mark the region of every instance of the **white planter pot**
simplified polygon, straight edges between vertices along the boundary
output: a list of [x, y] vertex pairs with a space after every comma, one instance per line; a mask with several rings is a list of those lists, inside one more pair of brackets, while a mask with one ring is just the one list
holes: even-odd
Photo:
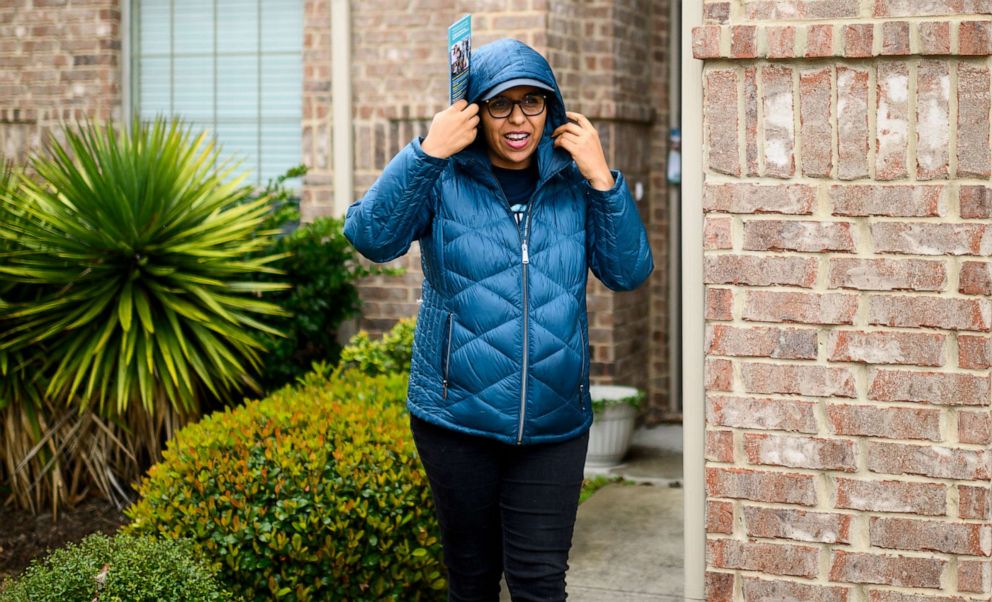
[[[634, 407], [626, 403], [608, 405], [600, 412], [595, 413], [591, 427], [586, 462], [586, 466], [601, 467], [615, 466], [621, 462], [629, 447], [637, 411]], [[617, 400], [633, 396], [638, 392], [636, 388], [610, 385], [594, 385], [589, 387], [592, 400]]]

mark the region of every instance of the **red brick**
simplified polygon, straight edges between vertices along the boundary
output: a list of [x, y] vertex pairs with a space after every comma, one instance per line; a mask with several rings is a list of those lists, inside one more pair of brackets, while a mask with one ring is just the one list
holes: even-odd
[[733, 245], [732, 240], [732, 220], [728, 217], [721, 217], [710, 215], [705, 216], [704, 237], [704, 249], [710, 250], [731, 249]]
[[916, 0], [874, 0], [874, 17], [912, 17], [934, 15], [954, 15], [964, 11], [962, 0], [928, 0], [924, 1]]
[[992, 444], [992, 413], [988, 410], [983, 410], [979, 411], [960, 411], [958, 414], [958, 438], [961, 443], [970, 444], [987, 445]]
[[910, 54], [910, 23], [905, 21], [888, 21], [882, 23], [882, 42], [881, 55], [906, 55]]
[[[743, 86], [744, 100], [744, 133], [745, 155], [745, 173], [749, 176], [759, 176], [757, 141], [758, 113], [757, 104], [757, 82], [756, 67], [750, 66], [744, 69], [744, 82]], [[739, 186], [741, 190], [755, 190], [753, 184], [748, 188], [742, 188], [746, 185], [738, 185], [730, 184], [729, 186]], [[776, 195], [772, 203], [779, 203], [781, 195]], [[812, 192], [809, 193], [810, 205], [812, 205]]]
[[955, 596], [951, 597], [941, 596], [937, 597], [914, 594], [908, 594], [890, 590], [883, 590], [871, 589], [868, 594], [868, 602], [974, 602], [964, 598]]
[[870, 226], [876, 252], [930, 255], [992, 255], [992, 228], [984, 224], [967, 223], [963, 224], [923, 222], [878, 222]]
[[807, 58], [820, 57], [828, 57], [833, 55], [833, 25], [829, 24], [816, 24], [807, 26], [807, 49], [805, 55]]
[[706, 489], [708, 497], [746, 499], [754, 501], [793, 504], [807, 506], [816, 506], [816, 496], [814, 479], [812, 475], [753, 470], [734, 468], [706, 467]]
[[907, 63], [900, 62], [879, 62], [877, 69], [877, 107], [876, 180], [891, 180], [907, 177], [906, 157], [907, 153], [909, 120], [909, 73]]
[[730, 28], [731, 32], [731, 56], [738, 59], [747, 58], [755, 58], [757, 55], [757, 28], [752, 25], [735, 25]]
[[766, 213], [774, 213], [804, 215], [812, 215], [817, 190], [813, 186], [798, 184], [767, 185], [730, 183], [732, 184], [705, 184], [703, 194], [703, 210], [745, 214]]
[[706, 431], [705, 452], [705, 459], [713, 462], [734, 463], [734, 456], [733, 431]]
[[704, 17], [704, 21], [708, 23], [726, 23], [729, 21], [730, 9], [730, 2], [707, 2], [703, 4]]
[[992, 461], [992, 452], [981, 452], [930, 445], [913, 445], [877, 441], [868, 443], [867, 456], [867, 467], [871, 472], [891, 474], [912, 474], [938, 478], [969, 480], [989, 479], [992, 475], [989, 468]]
[[829, 288], [847, 288], [861, 290], [900, 290], [923, 291], [942, 291], [947, 285], [947, 273], [943, 261], [910, 259], [882, 259], [830, 258]]
[[734, 517], [733, 502], [710, 500], [706, 500], [706, 533], [713, 533], [732, 534], [733, 530]]
[[851, 324], [858, 307], [857, 295], [841, 293], [817, 293], [753, 290], [747, 292], [743, 314], [743, 320], [770, 322], [796, 322], [810, 324]]
[[958, 167], [957, 176], [962, 177], [977, 177], [988, 178], [992, 173], [992, 157], [990, 157], [989, 137], [990, 125], [989, 115], [990, 107], [990, 72], [988, 66], [978, 66], [963, 62], [958, 64], [958, 136], [957, 147]]
[[868, 177], [868, 153], [869, 149], [868, 128], [868, 93], [869, 73], [865, 69], [837, 66], [837, 76], [838, 165], [837, 176], [841, 181]]
[[692, 46], [694, 59], [706, 59], [719, 58], [720, 54], [720, 41], [721, 27], [717, 25], [695, 26], [692, 31]]
[[921, 327], [957, 330], [989, 331], [992, 323], [992, 300], [984, 298], [972, 299], [960, 299], [934, 296], [880, 295], [869, 295], [869, 315], [868, 319], [870, 324], [902, 327]]
[[731, 361], [724, 359], [715, 359], [707, 358], [705, 362], [705, 386], [706, 390], [719, 391], [730, 391], [733, 387], [733, 370]]
[[988, 376], [976, 376], [969, 374], [913, 371], [905, 370], [872, 369], [869, 374], [869, 389], [867, 394], [869, 399], [879, 401], [895, 401], [920, 402], [938, 405], [961, 406], [989, 406], [990, 384]]
[[804, 175], [812, 177], [829, 177], [832, 169], [832, 152], [833, 124], [831, 113], [832, 79], [832, 71], [829, 67], [816, 70], [800, 72], [800, 123], [802, 171]]
[[992, 520], [992, 493], [988, 485], [976, 486], [958, 485], [959, 505], [959, 516], [963, 519], [978, 519], [987, 521]]
[[860, 8], [858, 0], [800, 0], [799, 5], [799, 13], [802, 18], [807, 19], [845, 19], [858, 17], [860, 12]]
[[722, 573], [711, 571], [706, 571], [705, 578], [705, 599], [710, 602], [733, 602], [735, 574], [731, 573]]
[[728, 288], [719, 288], [707, 287], [705, 295], [706, 297], [706, 306], [705, 319], [710, 320], [733, 320], [732, 312], [734, 291]]
[[951, 54], [950, 31], [950, 23], [946, 21], [926, 21], [918, 23], [918, 27], [920, 42], [920, 53], [924, 55], [946, 55]]
[[791, 359], [815, 359], [817, 354], [817, 333], [811, 329], [760, 327], [749, 327], [743, 328], [719, 324], [707, 326], [705, 348], [708, 355], [752, 356]]
[[790, 67], [778, 65], [770, 65], [761, 69], [761, 80], [763, 88], [764, 131], [764, 175], [781, 178], [790, 178], [794, 173], [795, 161], [793, 153], [794, 142], [793, 103], [793, 71]]
[[894, 481], [896, 480], [871, 481], [857, 480], [840, 477], [836, 479], [836, 507], [842, 509], [862, 510], [872, 512], [885, 512], [908, 513], [932, 516], [946, 515], [946, 488], [943, 484]]
[[935, 441], [941, 441], [940, 410], [893, 407], [888, 408], [869, 405], [830, 404], [827, 408], [827, 419], [832, 433], [840, 435], [848, 435], [898, 439], [925, 439]]
[[970, 55], [987, 56], [992, 54], [992, 23], [985, 21], [964, 21], [959, 24], [959, 55]]
[[789, 539], [807, 542], [822, 543], [849, 543], [849, 533], [852, 516], [847, 514], [816, 512], [786, 508], [769, 508], [750, 506], [744, 506], [744, 514], [747, 534], [752, 537]]
[[759, 0], [751, 2], [744, 3], [746, 17], [748, 21], [755, 21], [759, 20], [770, 21], [775, 21], [793, 19], [799, 18], [798, 7], [797, 0]]
[[795, 26], [772, 26], [765, 28], [767, 49], [766, 56], [771, 59], [786, 58], [791, 58], [795, 56]]
[[814, 365], [786, 365], [746, 362], [741, 365], [742, 376], [745, 390], [750, 393], [795, 394], [818, 397], [856, 397], [855, 384], [853, 374], [849, 369]]
[[992, 218], [992, 187], [977, 185], [966, 185], [962, 184], [959, 188], [959, 194], [960, 214], [962, 218], [969, 219], [985, 219]]
[[817, 403], [811, 402], [777, 399], [723, 396], [707, 396], [707, 405], [706, 416], [707, 424], [735, 428], [791, 431], [807, 433], [817, 433], [817, 428], [815, 414]]
[[992, 262], [973, 262], [967, 261], [962, 263], [960, 278], [959, 292], [968, 295], [992, 295]]
[[856, 216], [870, 216], [877, 215], [899, 217], [925, 217], [946, 215], [945, 185], [848, 185], [832, 185], [829, 190], [833, 215]]
[[871, 546], [899, 550], [924, 551], [968, 555], [989, 555], [992, 551], [992, 526], [986, 525], [941, 522], [933, 520], [920, 520], [886, 517], [871, 517], [869, 525], [869, 534]]
[[945, 335], [932, 333], [896, 332], [878, 331], [874, 332], [854, 331], [833, 331], [829, 341], [830, 361], [849, 362], [861, 362], [875, 364], [905, 364], [927, 366], [942, 366], [944, 362], [944, 347]]
[[735, 70], [712, 70], [706, 74], [706, 84], [704, 92], [704, 122], [707, 127], [707, 152], [709, 168], [713, 171], [736, 176], [740, 175], [741, 169], [738, 151], [739, 145], [737, 110], [727, 111], [727, 107], [738, 107], [737, 75]]
[[923, 60], [918, 67], [917, 104], [917, 177], [922, 180], [948, 177], [948, 150], [950, 126], [949, 105], [950, 81], [948, 61], [930, 60]]
[[839, 582], [885, 584], [902, 587], [940, 588], [941, 575], [947, 562], [943, 560], [924, 558], [838, 551], [834, 551], [832, 564], [829, 576], [830, 580]]
[[855, 449], [853, 441], [828, 439], [800, 436], [770, 434], [744, 433], [745, 452], [750, 464], [769, 465], [802, 468], [852, 472], [856, 471]]
[[812, 257], [778, 257], [747, 255], [722, 255], [704, 257], [704, 281], [708, 284], [741, 284], [753, 286], [788, 285], [809, 288], [816, 283], [817, 259]]
[[986, 369], [992, 367], [992, 337], [984, 337], [972, 335], [959, 334], [957, 337], [958, 347], [958, 364], [961, 368], [970, 369]]
[[984, 594], [992, 593], [992, 563], [989, 559], [977, 560], [969, 560], [959, 559], [958, 564], [958, 590], [964, 592], [970, 592]]
[[708, 563], [715, 568], [739, 569], [757, 571], [769, 574], [797, 576], [811, 578], [817, 575], [818, 548], [806, 546], [737, 541], [730, 539], [708, 540], [707, 553]]
[[744, 250], [773, 251], [789, 250], [804, 252], [843, 251], [852, 252], [856, 250], [850, 222], [831, 222], [788, 220], [744, 220]]
[[849, 589], [843, 587], [812, 585], [804, 583], [789, 581], [781, 581], [748, 577], [743, 577], [743, 599], [747, 602], [772, 601], [833, 602], [847, 602]]
[[844, 25], [843, 29], [844, 45], [844, 56], [850, 58], [864, 58], [873, 56], [873, 33], [874, 28], [871, 23], [858, 23]]

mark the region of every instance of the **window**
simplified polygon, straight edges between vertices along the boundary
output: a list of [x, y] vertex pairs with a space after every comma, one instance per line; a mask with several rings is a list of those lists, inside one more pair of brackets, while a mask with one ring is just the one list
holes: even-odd
[[198, 130], [209, 130], [221, 147], [221, 158], [236, 157], [242, 160], [241, 169], [252, 171], [249, 181], [259, 186], [301, 162], [303, 0], [135, 0], [133, 13], [134, 61], [133, 94], [135, 112], [143, 121], [162, 114], [181, 117]]

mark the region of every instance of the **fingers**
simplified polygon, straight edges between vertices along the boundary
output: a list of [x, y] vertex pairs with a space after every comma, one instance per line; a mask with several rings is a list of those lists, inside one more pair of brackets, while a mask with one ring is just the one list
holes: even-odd
[[562, 125], [557, 128], [552, 132], [552, 136], [557, 136], [566, 132], [572, 133], [576, 135], [581, 135], [583, 131], [582, 127], [577, 124], [573, 123], [567, 123]]
[[584, 128], [593, 128], [592, 123], [583, 115], [579, 113], [570, 111], [566, 111], [566, 116], [579, 122], [580, 125]]

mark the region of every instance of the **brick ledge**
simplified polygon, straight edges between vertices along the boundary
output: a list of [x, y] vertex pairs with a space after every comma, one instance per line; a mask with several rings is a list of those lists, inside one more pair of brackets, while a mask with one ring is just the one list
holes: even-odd
[[706, 25], [693, 28], [692, 37], [693, 56], [697, 59], [784, 59], [833, 57], [856, 58], [889, 57], [922, 55], [992, 56], [992, 20], [967, 20], [961, 21], [935, 20], [921, 22], [907, 21], [861, 22], [830, 24], [784, 25]]

